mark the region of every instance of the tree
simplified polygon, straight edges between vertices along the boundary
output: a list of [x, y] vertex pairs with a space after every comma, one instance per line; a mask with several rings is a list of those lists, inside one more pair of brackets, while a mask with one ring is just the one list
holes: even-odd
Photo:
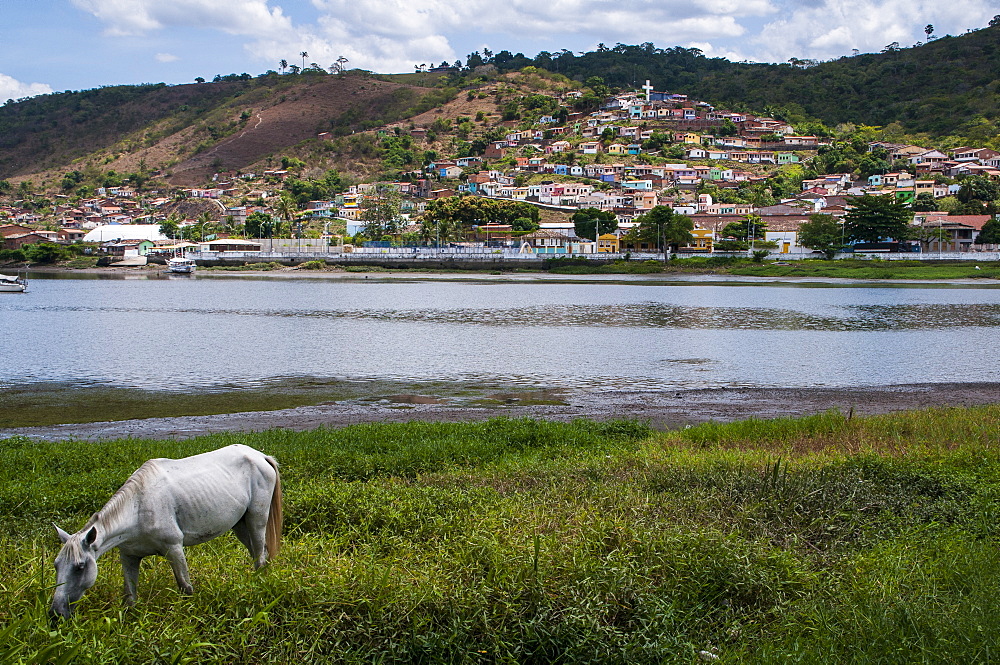
[[287, 70], [288, 66], [288, 62], [284, 59], [279, 60], [279, 67], [283, 73]]
[[175, 216], [172, 215], [159, 225], [159, 232], [172, 239], [177, 238], [180, 226]]
[[599, 76], [591, 76], [586, 79], [584, 85], [592, 90], [595, 95], [603, 100], [603, 99], [611, 95], [611, 90], [605, 83], [604, 79]]
[[764, 239], [767, 227], [759, 215], [748, 215], [745, 219], [738, 222], [731, 222], [724, 227], [721, 233], [722, 238], [734, 238], [738, 240], [744, 240], [748, 243], [752, 240]]
[[248, 237], [268, 238], [273, 237], [275, 229], [275, 224], [272, 216], [260, 211], [254, 211], [248, 216], [244, 225], [244, 234]]
[[977, 175], [963, 179], [957, 195], [958, 200], [965, 204], [971, 201], [979, 201], [984, 203], [1000, 199], [1000, 184], [985, 176]]
[[983, 226], [975, 242], [978, 244], [1000, 244], [1000, 221], [994, 218], [986, 222]]
[[932, 34], [934, 33], [934, 26], [931, 24], [929, 24], [925, 26], [924, 31], [928, 39], [930, 39]]
[[579, 210], [570, 217], [574, 224], [576, 236], [581, 238], [595, 240], [595, 229], [601, 235], [614, 232], [618, 226], [617, 219], [613, 212], [602, 210], [592, 207]]
[[274, 206], [274, 208], [280, 218], [284, 220], [287, 229], [290, 231], [292, 227], [292, 222], [298, 212], [298, 208], [294, 200], [287, 193], [283, 192]]
[[205, 79], [204, 78], [199, 76], [194, 79], [196, 83], [204, 83], [205, 81]]
[[305, 51], [303, 51], [299, 54], [302, 58], [302, 69], [305, 69], [305, 60], [308, 56], [308, 53]]
[[73, 252], [68, 248], [54, 243], [44, 242], [40, 242], [27, 245], [23, 247], [26, 258], [30, 263], [53, 263], [71, 258]]
[[634, 219], [638, 224], [636, 231], [639, 238], [648, 242], [655, 243], [662, 251], [669, 247], [672, 252], [676, 252], [677, 248], [683, 244], [688, 244], [693, 241], [692, 231], [694, 227], [692, 220], [684, 215], [676, 214], [669, 206], [656, 206], [648, 212]]
[[366, 196], [361, 204], [360, 220], [364, 222], [363, 232], [366, 237], [376, 240], [380, 240], [385, 236], [399, 234], [400, 226], [401, 195], [395, 188], [379, 187], [374, 195]]
[[845, 216], [844, 229], [847, 238], [856, 242], [879, 242], [889, 240], [902, 241], [910, 236], [910, 222], [913, 216], [911, 209], [891, 196], [879, 196], [865, 195], [858, 197], [853, 197], [850, 204], [852, 207]]
[[830, 214], [817, 214], [810, 215], [808, 221], [801, 224], [798, 233], [798, 239], [800, 244], [813, 250], [823, 252], [828, 260], [833, 259], [834, 255], [844, 248], [844, 229], [840, 222]]
[[927, 192], [922, 192], [917, 197], [911, 208], [916, 212], [933, 212], [938, 210], [938, 205], [932, 193]]

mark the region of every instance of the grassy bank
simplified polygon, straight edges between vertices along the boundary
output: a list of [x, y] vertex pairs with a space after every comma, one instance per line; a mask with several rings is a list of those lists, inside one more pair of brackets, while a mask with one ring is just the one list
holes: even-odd
[[616, 261], [608, 263], [600, 263], [580, 257], [553, 258], [545, 261], [545, 270], [554, 274], [706, 274], [775, 277], [812, 277], [875, 280], [893, 279], [932, 280], [985, 278], [1000, 279], [1000, 263], [991, 261], [882, 260], [878, 259], [800, 260], [781, 261], [781, 255], [773, 255], [761, 263], [744, 257], [700, 256], [672, 259], [666, 262], [651, 260]]
[[[47, 443], [16, 439], [0, 441], [0, 627], [0, 656], [40, 663], [71, 655], [79, 662], [499, 662], [692, 663], [703, 649], [726, 663], [813, 662], [988, 662], [1000, 649], [998, 523], [1000, 405], [848, 419], [833, 413], [801, 419], [702, 425], [673, 433], [655, 433], [636, 423], [574, 423], [498, 420], [475, 424], [364, 425], [344, 429], [212, 436], [180, 442]], [[101, 559], [101, 574], [73, 619], [50, 631], [45, 615], [57, 542], [50, 523], [75, 531], [147, 457], [188, 455], [238, 441], [275, 455], [282, 464], [286, 503], [286, 543], [279, 559], [257, 574], [232, 535], [188, 550], [196, 593], [179, 597], [164, 559], [144, 562], [137, 606], [125, 611], [118, 601], [121, 574], [114, 554]]]

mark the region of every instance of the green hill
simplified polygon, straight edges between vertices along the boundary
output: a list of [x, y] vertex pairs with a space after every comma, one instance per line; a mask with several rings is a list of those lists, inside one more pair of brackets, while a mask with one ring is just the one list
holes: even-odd
[[996, 124], [1000, 113], [1000, 24], [956, 37], [947, 36], [920, 46], [888, 49], [882, 53], [847, 57], [806, 67], [781, 64], [735, 63], [722, 58], [706, 58], [698, 49], [672, 48], [662, 49], [649, 42], [641, 45], [617, 45], [578, 55], [566, 50], [556, 53], [542, 52], [534, 60], [502, 52], [493, 58], [501, 69], [519, 68], [530, 64], [583, 81], [590, 76], [601, 76], [609, 86], [634, 87], [649, 78], [657, 89], [687, 94], [693, 98], [749, 110], [784, 110], [786, 115], [815, 117], [830, 125], [846, 122], [884, 126], [898, 121], [905, 132], [965, 136], [980, 142], [994, 138], [1000, 131]]
[[280, 76], [272, 73], [255, 78], [231, 75], [214, 82], [174, 86], [162, 84], [105, 87], [93, 90], [39, 96], [0, 107], [0, 178], [33, 174], [86, 161], [123, 170], [138, 170], [141, 162], [150, 168], [170, 168], [186, 184], [197, 184], [216, 170], [240, 169], [327, 130], [342, 135], [360, 129], [367, 129], [426, 110], [442, 101], [441, 91], [377, 79], [363, 72], [351, 72], [346, 75], [305, 74]]
[[[478, 88], [485, 80], [467, 70], [445, 77], [425, 73], [382, 77], [356, 71], [339, 76], [316, 72], [280, 76], [273, 72], [257, 77], [230, 75], [209, 83], [169, 86], [162, 84], [118, 86], [40, 96], [0, 106], [0, 179], [89, 166], [128, 170], [168, 168], [177, 184], [195, 184], [219, 170], [247, 168], [324, 131], [345, 134], [407, 118], [447, 102], [460, 88]], [[487, 61], [503, 72], [534, 66], [581, 81], [599, 75], [611, 87], [629, 88], [649, 78], [658, 89], [678, 92], [737, 110], [769, 113], [799, 124], [813, 118], [832, 126], [841, 123], [892, 126], [898, 135], [923, 133], [946, 142], [1000, 147], [1000, 33], [999, 24], [957, 37], [949, 36], [918, 46], [844, 58], [812, 65], [734, 63], [723, 58], [707, 58], [697, 49], [619, 44], [579, 55], [569, 51], [539, 53], [534, 59], [502, 50]]]

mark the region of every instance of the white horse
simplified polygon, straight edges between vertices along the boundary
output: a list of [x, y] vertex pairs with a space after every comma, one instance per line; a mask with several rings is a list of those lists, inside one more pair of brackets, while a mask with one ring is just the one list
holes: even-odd
[[71, 535], [55, 526], [63, 545], [55, 561], [57, 584], [51, 607], [52, 614], [67, 618], [72, 614], [73, 606], [94, 583], [97, 576], [97, 559], [108, 550], [118, 546], [123, 571], [125, 603], [135, 603], [139, 568], [142, 557], [158, 554], [169, 559], [179, 590], [187, 595], [193, 592], [183, 547], [207, 542], [231, 529], [246, 547], [258, 568], [277, 555], [280, 545], [282, 522], [282, 493], [277, 461], [245, 445], [232, 445], [221, 449], [181, 459], [152, 459], [143, 464], [79, 532]]

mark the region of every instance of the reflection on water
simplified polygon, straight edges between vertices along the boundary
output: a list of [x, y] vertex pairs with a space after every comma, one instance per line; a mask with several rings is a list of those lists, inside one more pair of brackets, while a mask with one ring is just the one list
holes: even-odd
[[989, 288], [830, 288], [777, 285], [664, 284], [656, 281], [556, 282], [275, 280], [215, 278], [179, 280], [50, 279], [34, 281], [30, 295], [0, 299], [0, 339], [5, 339], [0, 385], [52, 382], [133, 387], [173, 392], [189, 391], [274, 390], [292, 377], [307, 390], [310, 382], [353, 382], [360, 386], [387, 381], [408, 385], [396, 397], [438, 395], [434, 383], [494, 385], [498, 395], [526, 390], [637, 391], [720, 386], [815, 386], [999, 380], [998, 369], [982, 360], [1000, 328], [1000, 290]]
[[188, 308], [59, 306], [39, 307], [38, 311], [55, 312], [107, 312], [145, 314], [179, 314], [332, 319], [349, 319], [358, 321], [424, 323], [451, 325], [557, 327], [569, 326], [592, 327], [628, 327], [755, 330], [814, 330], [837, 331], [872, 330], [935, 329], [962, 327], [995, 327], [1000, 325], [1000, 304], [954, 305], [843, 305], [839, 314], [821, 315], [774, 307], [715, 307], [681, 306], [647, 302], [624, 305], [561, 305], [529, 306], [513, 309], [483, 309], [479, 308], [386, 310], [370, 309], [354, 310]]

